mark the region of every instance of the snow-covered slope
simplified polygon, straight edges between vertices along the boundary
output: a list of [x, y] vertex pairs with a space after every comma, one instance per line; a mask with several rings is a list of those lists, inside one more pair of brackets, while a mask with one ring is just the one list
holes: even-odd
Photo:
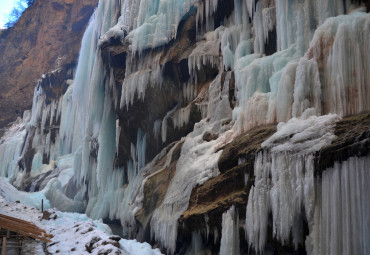
[[[109, 227], [101, 221], [88, 218], [86, 214], [72, 213], [63, 212], [50, 208], [47, 210], [50, 214], [49, 219], [42, 219], [43, 213], [37, 208], [41, 206], [41, 199], [46, 199], [42, 197], [36, 199], [32, 194], [18, 191], [8, 183], [4, 179], [0, 178], [0, 214], [7, 215], [33, 223], [53, 236], [50, 243], [46, 243], [45, 250], [43, 245], [34, 244], [36, 250], [32, 250], [38, 254], [74, 254], [78, 255], [87, 254], [129, 254], [158, 255], [163, 254], [157, 249], [152, 249], [150, 245], [146, 243], [141, 243], [131, 240], [124, 240], [117, 236], [113, 236]], [[50, 206], [45, 204], [45, 209]]]

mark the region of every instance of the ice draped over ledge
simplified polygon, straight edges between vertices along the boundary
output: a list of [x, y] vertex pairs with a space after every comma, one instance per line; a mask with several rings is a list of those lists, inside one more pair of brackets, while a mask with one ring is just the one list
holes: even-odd
[[[65, 211], [84, 211], [93, 218], [119, 219], [126, 237], [154, 240], [169, 253], [178, 252], [179, 219], [188, 207], [192, 191], [220, 174], [218, 162], [225, 145], [240, 135], [260, 125], [279, 123], [277, 132], [262, 144], [262, 151], [255, 155], [254, 180], [243, 215], [233, 206], [223, 213], [219, 240], [215, 237], [223, 254], [239, 254], [239, 229], [244, 225], [248, 246], [258, 252], [264, 252], [266, 246], [269, 215], [272, 215], [272, 235], [283, 244], [293, 242], [296, 248], [305, 241], [307, 252], [313, 254], [347, 252], [355, 249], [347, 240], [356, 241], [359, 253], [365, 254], [370, 251], [365, 241], [369, 234], [365, 226], [369, 226], [370, 207], [360, 201], [368, 201], [368, 190], [360, 179], [368, 180], [368, 158], [353, 158], [337, 164], [320, 178], [314, 178], [313, 154], [336, 139], [333, 130], [336, 121], [345, 116], [370, 110], [370, 52], [370, 14], [361, 12], [364, 8], [349, 1], [234, 0], [232, 13], [220, 19], [218, 9], [226, 6], [228, 1], [207, 0], [203, 1], [191, 0], [125, 0], [100, 0], [83, 38], [75, 76], [64, 95], [49, 102], [40, 82], [35, 90], [33, 108], [9, 128], [0, 141], [0, 175], [20, 188], [30, 177], [36, 183], [29, 190], [44, 189], [43, 195], [56, 207], [61, 200]], [[158, 183], [158, 190], [164, 190], [145, 222], [137, 219], [145, 208], [146, 189], [159, 176], [174, 165], [175, 171], [164, 181]], [[179, 54], [177, 62], [170, 58], [166, 48], [185, 44], [177, 33], [192, 16], [194, 35], [189, 47]], [[102, 48], [111, 45], [125, 48], [123, 78], [118, 82], [119, 67], [113, 67], [102, 58]], [[189, 126], [194, 112], [199, 113], [199, 119], [177, 140], [170, 135]], [[161, 112], [154, 114], [153, 103], [145, 108], [147, 102], [156, 98], [169, 100], [167, 109], [160, 101], [156, 102]], [[309, 235], [304, 241], [298, 223], [302, 217], [308, 221]], [[157, 155], [148, 157], [153, 139], [160, 149]], [[193, 232], [194, 245], [204, 241], [204, 235]], [[341, 212], [333, 218], [331, 208]], [[348, 169], [354, 169], [356, 176], [349, 176]], [[336, 233], [335, 228], [343, 229], [343, 234]], [[160, 97], [161, 91], [168, 93], [167, 97]], [[181, 73], [181, 79], [175, 79], [177, 72]], [[342, 201], [342, 207], [333, 201]], [[324, 183], [335, 183], [332, 187]], [[362, 233], [354, 234], [358, 228]]]

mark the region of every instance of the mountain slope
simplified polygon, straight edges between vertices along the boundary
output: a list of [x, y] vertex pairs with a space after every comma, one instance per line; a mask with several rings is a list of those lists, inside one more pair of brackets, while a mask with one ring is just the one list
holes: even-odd
[[0, 38], [0, 129], [10, 122], [15, 120], [16, 116], [21, 116], [24, 110], [31, 108], [34, 88], [41, 74], [48, 72], [61, 67], [66, 67], [71, 71], [70, 75], [72, 78], [72, 71], [76, 64], [80, 44], [85, 28], [98, 1], [94, 0], [59, 0], [47, 1], [35, 0], [34, 4], [27, 9], [14, 27], [1, 32]]

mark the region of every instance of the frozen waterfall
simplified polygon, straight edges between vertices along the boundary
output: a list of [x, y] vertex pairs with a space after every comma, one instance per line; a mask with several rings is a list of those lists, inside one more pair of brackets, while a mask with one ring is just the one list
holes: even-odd
[[[240, 254], [244, 242], [251, 251], [262, 254], [266, 251], [269, 231], [278, 245], [304, 246], [308, 254], [370, 254], [370, 220], [370, 164], [369, 155], [348, 158], [315, 175], [315, 158], [320, 151], [337, 139], [335, 132], [336, 123], [344, 117], [370, 111], [370, 15], [361, 1], [309, 0], [296, 1], [292, 0], [236, 0], [232, 1], [210, 0], [100, 0], [83, 37], [75, 75], [64, 95], [49, 102], [40, 81], [35, 90], [32, 111], [28, 111], [8, 128], [0, 140], [0, 176], [20, 189], [26, 189], [24, 181], [34, 181], [28, 190], [35, 191], [37, 182], [41, 193], [50, 204], [64, 210], [85, 212], [92, 218], [119, 221], [123, 230], [122, 235], [131, 239], [139, 238], [160, 246], [168, 254], [215, 250], [221, 254]], [[232, 202], [220, 212], [221, 218], [214, 228], [215, 234], [212, 248], [207, 233], [192, 229], [179, 221], [189, 206], [193, 191], [221, 174], [218, 164], [225, 147], [240, 135], [265, 124], [277, 124], [277, 131], [261, 145], [253, 160], [252, 185], [246, 194], [247, 203], [242, 205]], [[123, 67], [114, 66], [102, 57], [104, 47], [120, 55]], [[182, 249], [181, 242], [192, 242], [192, 248]], [[176, 170], [158, 180], [171, 166]], [[308, 235], [303, 234], [304, 223], [308, 226]], [[231, 13], [222, 15], [222, 8]], [[180, 28], [188, 34], [179, 34]], [[154, 201], [146, 202], [147, 196]]]

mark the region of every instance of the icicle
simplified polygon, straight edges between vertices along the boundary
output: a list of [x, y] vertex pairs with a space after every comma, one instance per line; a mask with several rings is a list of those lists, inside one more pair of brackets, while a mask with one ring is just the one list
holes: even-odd
[[119, 141], [121, 130], [121, 126], [119, 124], [119, 119], [117, 119], [116, 122], [116, 153], [118, 156], [119, 148]]
[[190, 116], [190, 112], [192, 107], [192, 105], [190, 105], [184, 108], [179, 109], [181, 110], [176, 111], [172, 119], [173, 119], [174, 127], [176, 128], [180, 128], [187, 124], [189, 120]]
[[223, 213], [222, 218], [222, 232], [221, 236], [220, 255], [239, 255], [240, 253], [239, 228], [239, 216], [237, 210], [236, 211], [234, 204], [227, 212]]
[[297, 117], [301, 116], [306, 109], [311, 108], [315, 108], [316, 115], [320, 115], [322, 113], [321, 108], [321, 93], [322, 93], [317, 62], [313, 59], [308, 61], [305, 57], [300, 59], [296, 72], [296, 78], [294, 86], [294, 102], [292, 108], [292, 113], [293, 117]]
[[153, 127], [153, 131], [154, 137], [157, 141], [158, 140], [159, 134], [160, 133], [161, 121], [160, 119], [159, 119], [155, 121]]
[[336, 162], [333, 168], [328, 169], [323, 172], [321, 183], [319, 179], [317, 191], [318, 195], [312, 228], [310, 230], [310, 235], [306, 241], [306, 247], [308, 247], [308, 254], [369, 254], [370, 250], [369, 238], [370, 234], [370, 203], [370, 189], [368, 184], [370, 180], [370, 173], [368, 168], [370, 161], [370, 157], [361, 158], [353, 157], [341, 163]]
[[136, 95], [138, 100], [144, 101], [147, 86], [151, 85], [151, 87], [158, 86], [162, 86], [162, 73], [161, 68], [159, 62], [160, 58], [160, 54], [157, 54], [154, 58], [150, 58], [150, 62], [145, 58], [140, 58], [137, 69], [133, 69], [135, 65], [131, 62], [132, 60], [129, 56], [126, 60], [126, 64], [129, 68], [126, 69], [126, 77], [123, 82], [121, 95], [120, 106], [121, 110], [125, 105], [127, 110], [131, 104], [132, 106]]
[[336, 137], [333, 133], [334, 123], [340, 119], [337, 115], [327, 115], [319, 117], [313, 116], [303, 120], [294, 118], [286, 123], [280, 123], [277, 128], [277, 132], [262, 144], [263, 151], [256, 156], [254, 170], [255, 178], [255, 182], [250, 191], [246, 212], [246, 227], [248, 243], [258, 252], [263, 252], [265, 248], [266, 237], [267, 233], [268, 216], [271, 211], [272, 215], [272, 221], [273, 235], [284, 244], [293, 234], [293, 240], [297, 248], [298, 243], [302, 241], [301, 231], [298, 222], [303, 208], [308, 220], [312, 219], [314, 210], [313, 206], [315, 201], [313, 170], [313, 153], [319, 150], [324, 146], [330, 144]]
[[167, 113], [164, 117], [161, 124], [161, 136], [163, 144], [165, 141], [166, 143], [167, 131], [167, 124], [168, 118], [172, 116], [176, 110], [177, 108], [177, 106], [174, 107], [174, 108], [167, 112]]
[[22, 152], [22, 148], [26, 138], [27, 132], [26, 126], [30, 119], [32, 114], [28, 111], [24, 112], [23, 119], [19, 118], [13, 124], [3, 135], [0, 140], [0, 176], [6, 178], [11, 182], [15, 180], [18, 174], [19, 169], [18, 162], [20, 156]]
[[[176, 246], [178, 219], [187, 208], [192, 189], [197, 185], [201, 185], [211, 178], [219, 174], [217, 163], [222, 151], [216, 149], [232, 139], [234, 132], [228, 130], [231, 126], [223, 126], [222, 121], [225, 116], [231, 116], [231, 112], [220, 109], [225, 106], [225, 101], [229, 104], [225, 96], [228, 89], [228, 84], [231, 74], [228, 74], [225, 78], [224, 90], [221, 90], [220, 75], [210, 86], [210, 94], [218, 96], [212, 97], [214, 101], [208, 105], [208, 121], [205, 119], [195, 125], [194, 130], [185, 139], [181, 149], [181, 154], [176, 166], [176, 172], [170, 184], [163, 202], [154, 212], [150, 225], [151, 227], [151, 236], [156, 240], [166, 247], [169, 253], [174, 253]], [[207, 131], [219, 134], [218, 139], [207, 142], [203, 140], [203, 136]]]

